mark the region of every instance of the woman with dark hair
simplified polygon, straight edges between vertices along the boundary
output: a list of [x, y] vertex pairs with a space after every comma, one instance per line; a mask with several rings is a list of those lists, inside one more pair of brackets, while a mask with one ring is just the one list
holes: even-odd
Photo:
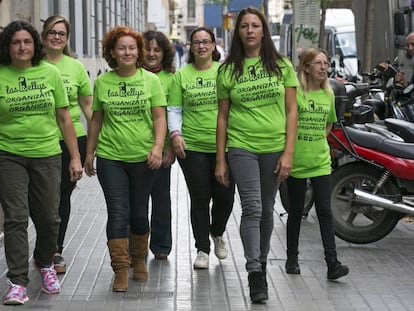
[[265, 17], [262, 12], [255, 8], [249, 7], [240, 11], [236, 21], [234, 33], [229, 52], [226, 59], [220, 68], [217, 79], [218, 112], [217, 133], [217, 159], [216, 176], [219, 182], [225, 185], [229, 183], [229, 170], [226, 159], [226, 148], [228, 148], [228, 161], [240, 195], [242, 211], [240, 230], [246, 260], [251, 300], [256, 303], [268, 299], [266, 276], [266, 267], [273, 227], [273, 209], [276, 195], [280, 182], [288, 177], [292, 166], [292, 158], [296, 133], [297, 118], [296, 89], [298, 82], [293, 66], [288, 59], [281, 56], [275, 49]]
[[[151, 216], [151, 220], [150, 249], [157, 260], [166, 260], [171, 250], [172, 244], [171, 221], [170, 172], [171, 174], [171, 166], [175, 160], [175, 155], [169, 143], [168, 134], [164, 144], [163, 163], [159, 170], [151, 192], [151, 201], [152, 205]], [[175, 70], [174, 64], [175, 50], [173, 46], [168, 39], [162, 32], [156, 31], [148, 31], [143, 34], [146, 41], [147, 47], [147, 53], [144, 62], [143, 68], [156, 74], [160, 80], [166, 97], [168, 99], [169, 90]]]
[[[24, 304], [28, 299], [26, 287], [29, 281], [28, 274], [28, 241], [27, 230], [29, 215], [36, 227], [36, 243], [34, 251], [34, 262], [40, 273], [43, 291], [47, 293], [58, 293], [60, 288], [52, 258], [55, 251], [59, 225], [59, 217], [58, 212], [61, 175], [61, 170], [69, 170], [70, 181], [75, 182], [82, 177], [82, 167], [75, 132], [68, 109], [68, 101], [63, 81], [58, 70], [53, 66], [43, 61], [44, 57], [43, 48], [39, 35], [32, 25], [23, 21], [14, 21], [7, 25], [0, 35], [0, 200], [5, 214], [4, 231], [5, 254], [9, 270], [7, 274], [9, 287], [3, 303], [9, 305]], [[70, 155], [70, 163], [62, 169], [61, 156], [62, 151], [59, 145], [59, 129], [62, 134]]]
[[330, 191], [331, 159], [327, 137], [336, 118], [334, 93], [331, 89], [327, 73], [330, 65], [327, 52], [321, 49], [312, 48], [305, 51], [301, 56], [298, 68], [298, 76], [301, 85], [297, 93], [298, 113], [298, 131], [293, 158], [293, 168], [287, 182], [290, 206], [287, 223], [287, 259], [285, 267], [287, 274], [300, 274], [300, 269], [298, 261], [298, 252], [299, 236], [306, 189], [306, 181], [309, 177], [312, 184], [316, 210], [319, 222], [321, 236], [323, 244], [327, 266], [327, 278], [331, 280], [337, 279], [348, 274], [349, 270], [347, 266], [341, 264], [337, 259], [336, 247], [330, 202]]
[[[228, 252], [223, 237], [228, 219], [232, 210], [234, 199], [234, 184], [231, 180], [226, 186], [221, 185], [215, 180], [214, 173], [216, 162], [216, 153], [215, 134], [217, 118], [216, 78], [220, 55], [216, 48], [214, 34], [209, 28], [199, 27], [192, 32], [190, 38], [191, 45], [188, 63], [175, 74], [169, 94], [168, 119], [168, 125], [170, 133], [170, 140], [184, 174], [191, 200], [191, 220], [197, 255], [193, 265], [195, 269], [207, 269], [209, 264], [210, 242], [209, 235], [211, 234], [215, 249], [215, 255], [220, 259], [226, 258]], [[210, 203], [212, 199], [211, 216], [210, 218]]]
[[[111, 265], [115, 274], [112, 291], [124, 292], [128, 289], [129, 269], [131, 263], [129, 255], [132, 257], [133, 279], [144, 282], [149, 278], [145, 260], [148, 252], [149, 223], [148, 216], [149, 195], [158, 169], [162, 163], [162, 151], [167, 129], [165, 113], [166, 100], [160, 81], [156, 75], [143, 69], [146, 51], [145, 40], [141, 34], [126, 26], [118, 26], [105, 33], [103, 40], [103, 56], [112, 70], [101, 75], [95, 80], [92, 109], [93, 113], [88, 132], [86, 158], [84, 165], [87, 176], [97, 175], [105, 196], [108, 216], [106, 233], [108, 240], [107, 244], [111, 258]], [[97, 157], [95, 170], [94, 166], [95, 151]]]
[[[70, 30], [70, 24], [64, 16], [54, 15], [46, 19], [43, 25], [43, 29], [41, 34], [46, 53], [45, 61], [57, 67], [61, 73], [68, 94], [69, 106], [69, 110], [76, 132], [81, 160], [84, 161], [86, 150], [86, 132], [81, 120], [81, 110], [88, 124], [92, 115], [91, 107], [92, 101], [92, 92], [89, 78], [83, 65], [78, 60], [74, 59], [68, 45]], [[59, 228], [59, 233], [57, 243], [57, 250], [53, 257], [54, 266], [57, 273], [66, 273], [66, 264], [62, 255], [64, 240], [69, 220], [71, 208], [70, 197], [77, 183], [70, 180], [67, 170], [62, 170], [61, 183], [59, 214], [61, 221]], [[62, 135], [60, 135], [60, 143], [62, 150], [62, 167], [67, 167], [70, 160], [69, 153], [64, 143]]]

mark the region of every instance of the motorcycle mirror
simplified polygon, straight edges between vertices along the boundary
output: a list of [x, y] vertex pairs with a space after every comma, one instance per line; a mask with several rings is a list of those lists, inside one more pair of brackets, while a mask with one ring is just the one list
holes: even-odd
[[392, 77], [389, 79], [388, 80], [386, 84], [386, 85], [387, 90], [388, 88], [392, 88], [394, 83], [394, 78]]
[[403, 94], [407, 94], [411, 93], [411, 92], [414, 88], [414, 84], [410, 84], [403, 90]]
[[393, 61], [392, 64], [397, 64], [398, 60], [398, 56], [396, 56]]

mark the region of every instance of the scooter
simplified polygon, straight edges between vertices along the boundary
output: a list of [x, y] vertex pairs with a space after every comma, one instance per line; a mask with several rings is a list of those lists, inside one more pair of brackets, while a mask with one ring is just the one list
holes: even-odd
[[331, 182], [331, 206], [335, 231], [336, 236], [351, 243], [362, 244], [378, 241], [388, 235], [395, 227], [400, 219], [407, 215], [414, 215], [414, 144], [394, 140], [373, 132], [357, 129], [339, 122], [328, 137], [328, 141], [338, 160], [347, 158], [333, 170]]

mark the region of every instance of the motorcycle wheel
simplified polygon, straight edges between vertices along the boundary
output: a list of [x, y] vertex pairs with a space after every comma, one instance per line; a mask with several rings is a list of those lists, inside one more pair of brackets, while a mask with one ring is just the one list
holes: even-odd
[[[335, 235], [346, 241], [357, 244], [362, 244], [371, 243], [379, 240], [386, 236], [394, 229], [403, 214], [388, 210], [384, 208], [363, 203], [356, 201], [353, 194], [354, 188], [372, 193], [373, 189], [381, 174], [376, 168], [359, 163], [354, 163], [343, 166], [332, 173], [332, 181], [331, 204], [335, 231]], [[400, 196], [400, 191], [389, 179], [377, 192], [376, 194], [387, 199], [394, 200]]]
[[[307, 217], [309, 212], [313, 205], [314, 204], [313, 191], [312, 185], [309, 179], [307, 179], [306, 191], [305, 195], [305, 199], [303, 213], [302, 212], [303, 217]], [[289, 211], [290, 204], [288, 194], [288, 190], [286, 181], [285, 181], [280, 184], [279, 192], [282, 205], [286, 212], [288, 213]]]

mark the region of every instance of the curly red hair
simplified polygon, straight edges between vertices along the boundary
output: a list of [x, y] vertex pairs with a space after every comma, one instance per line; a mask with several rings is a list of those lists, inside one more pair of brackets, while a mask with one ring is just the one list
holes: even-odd
[[112, 55], [111, 52], [114, 48], [118, 39], [125, 36], [129, 36], [135, 39], [137, 44], [138, 52], [138, 56], [136, 66], [138, 68], [142, 66], [144, 62], [146, 50], [146, 44], [145, 40], [143, 36], [140, 32], [134, 30], [126, 26], [116, 26], [106, 32], [104, 36], [102, 41], [103, 51], [103, 56], [106, 61], [110, 67], [114, 69], [118, 67], [115, 59]]

